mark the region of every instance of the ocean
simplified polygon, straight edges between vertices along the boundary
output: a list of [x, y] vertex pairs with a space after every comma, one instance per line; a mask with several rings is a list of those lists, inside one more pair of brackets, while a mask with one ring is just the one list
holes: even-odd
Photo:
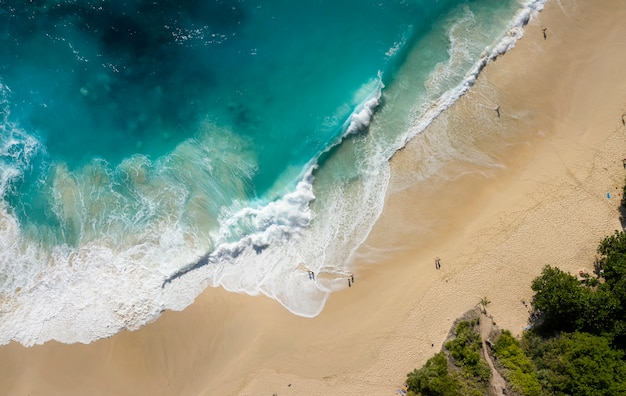
[[381, 213], [389, 180], [389, 159], [472, 86], [484, 66], [515, 45], [531, 15], [541, 10], [544, 0], [359, 0], [262, 1], [258, 0], [192, 0], [179, 4], [158, 1], [48, 0], [28, 2], [3, 0], [0, 6], [0, 345], [16, 340], [26, 346], [51, 340], [87, 343], [126, 329], [134, 330], [158, 317], [165, 309], [182, 310], [208, 287], [222, 287], [230, 291], [269, 296], [298, 316], [318, 316], [331, 293], [346, 287], [354, 255]]

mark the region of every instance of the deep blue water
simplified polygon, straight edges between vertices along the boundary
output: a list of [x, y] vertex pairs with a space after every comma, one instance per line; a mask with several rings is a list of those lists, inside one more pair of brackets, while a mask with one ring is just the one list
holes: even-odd
[[[115, 317], [102, 322], [109, 332], [132, 326], [118, 310], [134, 314], [124, 301], [137, 298], [147, 314], [136, 322], [140, 325], [162, 309], [183, 306], [208, 284], [273, 297], [298, 314], [315, 315], [332, 286], [294, 293], [291, 286], [304, 267], [326, 267], [318, 248], [330, 230], [322, 226], [308, 232], [314, 219], [326, 219], [322, 212], [337, 203], [331, 192], [340, 184], [366, 180], [364, 169], [377, 166], [373, 158], [386, 159], [410, 133], [409, 110], [427, 106], [461, 83], [484, 49], [503, 35], [519, 4], [512, 0], [351, 0], [263, 1], [259, 0], [119, 1], [32, 1], [4, 0], [0, 2], [0, 190], [3, 206], [0, 242], [5, 246], [0, 281], [4, 301], [38, 304], [50, 289], [60, 302], [49, 313], [50, 336], [74, 341], [105, 336], [101, 330], [61, 335], [54, 324], [66, 320], [58, 314], [76, 299], [88, 301], [78, 317]], [[367, 152], [368, 126], [379, 109], [398, 110], [393, 121], [384, 115], [371, 139], [379, 142], [375, 151]], [[374, 208], [371, 216], [353, 215], [354, 223], [367, 228], [376, 218]], [[210, 272], [186, 284], [181, 278], [201, 267]], [[404, 94], [385, 95], [386, 87], [408, 85]], [[176, 304], [172, 295], [187, 290], [189, 295]], [[336, 240], [352, 239], [337, 226]], [[339, 267], [349, 265], [346, 257], [336, 260]], [[117, 301], [114, 309], [98, 301]], [[145, 290], [144, 297], [130, 297], [138, 290]], [[259, 276], [252, 280], [243, 275], [249, 271]], [[316, 300], [310, 309], [301, 301]], [[26, 329], [21, 339], [33, 339]], [[180, 288], [164, 293], [165, 286]]]
[[[142, 1], [79, 1], [5, 2], [0, 13], [1, 38], [0, 49], [2, 83], [10, 89], [9, 118], [43, 144], [23, 179], [13, 181], [14, 192], [6, 196], [22, 221], [63, 228], [63, 221], [49, 211], [49, 192], [41, 188], [52, 167], [64, 162], [70, 172], [80, 172], [82, 167], [95, 159], [103, 159], [111, 170], [126, 158], [142, 153], [153, 161], [168, 154], [180, 143], [196, 136], [206, 123], [231, 131], [251, 152], [254, 171], [245, 181], [245, 198], [263, 197], [287, 169], [302, 167], [343, 133], [342, 125], [368, 92], [368, 85], [381, 72], [393, 67], [394, 57], [388, 52], [428, 28], [454, 1], [340, 1], [191, 1], [182, 3]], [[77, 230], [65, 229], [65, 236], [56, 242], [76, 244], [81, 238]], [[241, 150], [234, 141], [228, 150]]]

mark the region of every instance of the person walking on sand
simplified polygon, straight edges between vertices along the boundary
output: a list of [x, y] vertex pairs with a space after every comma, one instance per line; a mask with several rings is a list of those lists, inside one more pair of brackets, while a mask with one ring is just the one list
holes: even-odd
[[497, 117], [500, 118], [500, 106], [498, 106], [495, 108], [496, 114], [497, 112]]
[[348, 282], [349, 287], [351, 287], [351, 281], [349, 277]]
[[440, 264], [440, 259], [441, 258], [437, 257], [435, 259], [435, 265], [436, 269], [440, 269], [441, 265]]
[[354, 278], [353, 274], [350, 274], [351, 282], [354, 283]]
[[547, 28], [542, 28], [543, 36], [545, 41], [547, 38], [547, 33], [546, 35]]

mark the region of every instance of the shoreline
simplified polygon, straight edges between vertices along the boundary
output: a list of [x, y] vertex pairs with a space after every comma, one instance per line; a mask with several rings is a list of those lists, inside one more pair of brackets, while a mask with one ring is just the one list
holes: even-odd
[[[626, 56], [618, 52], [626, 32], [618, 23], [626, 17], [626, 9], [606, 0], [591, 4], [570, 2], [563, 8], [551, 1], [525, 28], [524, 37], [506, 54], [487, 65], [472, 88], [391, 160], [392, 178], [384, 210], [354, 262], [354, 287], [333, 293], [319, 317], [309, 319], [295, 316], [269, 298], [235, 294], [219, 289], [208, 289], [184, 312], [166, 312], [159, 319], [134, 332], [125, 332], [87, 345], [51, 343], [26, 348], [14, 343], [0, 347], [0, 391], [4, 394], [119, 394], [188, 395], [325, 394], [394, 394], [412, 368], [419, 367], [439, 349], [455, 319], [486, 295], [492, 302], [487, 309], [499, 326], [519, 335], [528, 315], [521, 300], [530, 301], [530, 282], [547, 263], [574, 273], [584, 263], [591, 264], [600, 239], [621, 228], [618, 217], [619, 196], [608, 200], [607, 194], [624, 185], [625, 128], [620, 118], [626, 111]], [[422, 150], [433, 145], [443, 153], [455, 153], [436, 178], [420, 181]], [[483, 104], [489, 101], [500, 105], [500, 117]], [[441, 269], [435, 269], [433, 257], [441, 257]], [[472, 154], [488, 161], [472, 161]]]

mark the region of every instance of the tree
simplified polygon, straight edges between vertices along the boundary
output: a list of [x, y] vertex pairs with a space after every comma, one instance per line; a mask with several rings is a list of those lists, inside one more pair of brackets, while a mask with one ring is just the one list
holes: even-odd
[[480, 335], [476, 328], [479, 321], [475, 320], [469, 321], [462, 321], [455, 327], [455, 338], [447, 342], [445, 346], [449, 351], [457, 366], [470, 377], [474, 377], [479, 382], [487, 382], [491, 374], [491, 370], [487, 364], [481, 357], [482, 340]]
[[609, 302], [598, 301], [595, 308], [599, 310], [599, 314], [606, 329], [605, 331], [611, 332], [618, 347], [626, 350], [626, 233], [622, 231], [617, 231], [612, 235], [605, 238], [600, 244], [597, 251], [602, 255], [601, 264], [602, 269], [600, 275], [606, 281], [598, 286], [598, 291], [605, 294], [604, 300]]
[[407, 383], [409, 392], [415, 394], [420, 394], [426, 396], [454, 396], [461, 395], [460, 390], [460, 385], [457, 379], [450, 375], [447, 368], [447, 359], [444, 352], [440, 352], [427, 361], [425, 365], [419, 370], [414, 370], [407, 375]]
[[539, 342], [532, 342], [525, 345], [531, 346], [529, 351], [538, 370], [538, 374], [543, 385], [551, 394], [562, 395], [589, 395], [598, 396], [621, 395], [626, 394], [626, 363], [622, 360], [624, 355], [622, 351], [612, 349], [608, 339], [586, 333], [576, 332], [572, 333], [564, 333], [558, 336]]
[[605, 238], [600, 244], [597, 252], [603, 255], [602, 264], [602, 273], [601, 275], [609, 285], [613, 286], [620, 281], [622, 281], [626, 275], [626, 233], [622, 231], [615, 231], [614, 235]]
[[486, 314], [486, 306], [490, 304], [492, 302], [486, 298], [488, 297], [484, 297], [480, 299], [479, 304], [482, 308], [483, 315], [484, 314]]
[[537, 371], [532, 361], [524, 352], [519, 342], [508, 330], [504, 330], [496, 340], [493, 351], [498, 361], [504, 368], [503, 376], [509, 381], [512, 390], [520, 393], [526, 396], [537, 396], [542, 394], [542, 389], [537, 375]]
[[[539, 327], [549, 333], [583, 331], [598, 335], [624, 336], [626, 333], [621, 330], [626, 327], [624, 307], [626, 303], [626, 278], [610, 283], [589, 282], [586, 280], [580, 281], [573, 276], [558, 269], [547, 266], [543, 270], [542, 275], [534, 280], [531, 286], [536, 293], [532, 302], [533, 308], [543, 317], [543, 322]], [[609, 268], [612, 259], [607, 260]]]
[[555, 267], [546, 266], [539, 277], [533, 280], [531, 287], [535, 294], [532, 301], [532, 305], [535, 311], [541, 314], [543, 320], [542, 327], [547, 330], [552, 331], [573, 331], [578, 328], [581, 312], [586, 311], [588, 307], [590, 298], [589, 293], [589, 289], [582, 287], [579, 281], [573, 276]]

